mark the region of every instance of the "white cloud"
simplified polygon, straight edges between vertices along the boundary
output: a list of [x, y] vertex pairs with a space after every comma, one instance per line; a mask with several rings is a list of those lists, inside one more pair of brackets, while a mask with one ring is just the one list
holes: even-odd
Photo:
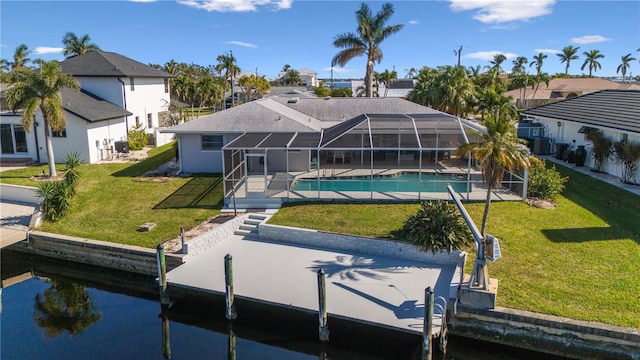
[[518, 54], [512, 53], [507, 53], [500, 51], [480, 51], [478, 52], [470, 53], [462, 56], [462, 58], [467, 59], [477, 59], [482, 60], [489, 61], [493, 60], [494, 56], [500, 54], [504, 55], [507, 59], [510, 59], [518, 57]]
[[538, 49], [533, 49], [534, 53], [539, 54], [537, 53], [553, 54], [557, 54], [562, 52], [561, 50], [545, 48], [542, 48]]
[[586, 35], [584, 36], [571, 38], [570, 41], [577, 44], [587, 44], [603, 42], [613, 40], [600, 35]]
[[63, 52], [64, 49], [61, 47], [51, 47], [39, 46], [33, 49], [33, 54], [44, 54], [59, 53]]
[[289, 9], [292, 5], [293, 0], [178, 0], [177, 3], [181, 5], [192, 7], [210, 12], [214, 11], [219, 12], [236, 12], [257, 11], [258, 7], [261, 7], [276, 10]]
[[495, 30], [504, 30], [508, 31], [518, 29], [519, 27], [517, 24], [513, 23], [508, 23], [510, 24], [498, 25], [493, 25], [488, 27], [488, 29]]
[[234, 40], [235, 41], [230, 41], [224, 43], [234, 45], [251, 48], [257, 48], [257, 45], [253, 44]]
[[418, 20], [410, 20], [408, 23], [411, 25], [415, 25], [419, 23]]
[[491, 24], [518, 21], [527, 21], [532, 18], [547, 15], [552, 13], [551, 7], [555, 4], [555, 0], [449, 0], [451, 10], [456, 11], [475, 11], [473, 18], [483, 23]]

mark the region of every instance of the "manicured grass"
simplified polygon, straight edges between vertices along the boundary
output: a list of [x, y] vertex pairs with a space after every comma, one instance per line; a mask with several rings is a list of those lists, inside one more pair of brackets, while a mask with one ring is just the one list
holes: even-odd
[[[558, 171], [571, 177], [567, 187], [557, 202], [558, 208], [551, 210], [539, 209], [522, 202], [494, 202], [491, 206], [487, 231], [500, 239], [502, 258], [488, 265], [490, 276], [499, 279], [498, 306], [520, 309], [583, 320], [640, 328], [640, 197], [562, 166], [557, 166]], [[391, 237], [392, 232], [400, 228], [408, 216], [417, 213], [419, 204], [315, 204], [284, 207], [271, 218], [270, 223], [376, 237]], [[468, 203], [464, 206], [479, 226], [481, 220], [484, 203]], [[475, 257], [475, 248], [469, 249], [470, 255], [466, 271], [470, 273]]]
[[[37, 230], [112, 242], [148, 247], [153, 247], [162, 242], [178, 236], [181, 225], [187, 230], [217, 214], [222, 206], [222, 185], [220, 176], [202, 176], [182, 178], [173, 178], [165, 182], [153, 182], [141, 177], [145, 172], [171, 160], [176, 152], [172, 145], [165, 146], [150, 150], [148, 159], [134, 164], [122, 163], [86, 165], [79, 166], [80, 179], [77, 194], [72, 201], [73, 207], [71, 212], [58, 222], [46, 222]], [[28, 178], [47, 170], [47, 165], [4, 172], [0, 172], [0, 182], [30, 186], [38, 186]], [[156, 227], [149, 232], [137, 232], [138, 226], [148, 222], [157, 223]]]

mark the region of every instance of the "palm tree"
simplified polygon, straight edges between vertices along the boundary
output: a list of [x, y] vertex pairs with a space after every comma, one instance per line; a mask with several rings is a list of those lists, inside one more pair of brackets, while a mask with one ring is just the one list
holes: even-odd
[[405, 69], [406, 74], [405, 79], [411, 79], [415, 78], [418, 73], [418, 70], [415, 68], [413, 67], [409, 69]]
[[282, 69], [283, 75], [283, 85], [286, 85], [287, 83], [286, 81], [287, 77], [287, 73], [291, 68], [292, 67], [288, 64], [285, 64]]
[[86, 34], [79, 39], [73, 32], [68, 32], [63, 38], [62, 42], [64, 47], [63, 55], [67, 57], [72, 57], [78, 55], [82, 55], [94, 51], [100, 51], [100, 48], [95, 44], [90, 42], [90, 38], [88, 34]]
[[234, 101], [233, 86], [234, 78], [241, 73], [241, 69], [236, 65], [236, 60], [231, 51], [228, 55], [224, 54], [217, 57], [218, 64], [215, 66], [215, 70], [221, 74], [222, 74], [225, 81], [224, 88], [224, 92], [226, 97], [227, 83], [230, 82], [231, 83], [231, 87], [232, 107], [235, 103]]
[[379, 73], [377, 77], [379, 82], [383, 84], [385, 86], [384, 97], [386, 97], [388, 92], [388, 88], [390, 84], [397, 80], [397, 74], [396, 70], [390, 71], [386, 68], [385, 71], [381, 73]]
[[498, 70], [498, 73], [502, 73], [503, 71], [501, 67], [501, 64], [507, 59], [505, 55], [501, 54], [496, 54], [498, 55], [494, 55], [493, 60], [490, 61], [490, 64], [492, 64], [492, 67], [490, 68], [494, 68]]
[[603, 53], [602, 55], [599, 50], [591, 50], [588, 52], [583, 52], [583, 54], [586, 58], [581, 68], [581, 70], [585, 70], [584, 69], [588, 64], [589, 73], [589, 77], [592, 77], [592, 71], [595, 71], [601, 68], [601, 64], [596, 60], [604, 58], [604, 57]]
[[42, 62], [39, 70], [33, 71], [26, 69], [18, 69], [15, 74], [15, 85], [7, 90], [6, 101], [8, 106], [14, 111], [22, 109], [22, 122], [25, 129], [30, 129], [35, 119], [36, 112], [40, 109], [44, 122], [44, 130], [50, 177], [56, 177], [55, 162], [50, 131], [61, 131], [65, 129], [66, 124], [60, 91], [64, 88], [80, 89], [78, 82], [69, 75], [63, 74], [60, 65], [55, 61]]
[[408, 98], [411, 101], [422, 105], [429, 106], [444, 112], [466, 118], [469, 114], [475, 101], [473, 81], [467, 75], [465, 67], [449, 66], [444, 66], [437, 69], [423, 68], [418, 77], [418, 81], [413, 90], [409, 93]]
[[580, 57], [577, 55], [577, 51], [581, 48], [579, 47], [574, 47], [570, 45], [563, 48], [561, 53], [556, 54], [560, 59], [561, 63], [565, 63], [566, 62], [565, 70], [565, 74], [568, 74], [568, 70], [570, 65], [571, 60], [576, 60]]
[[531, 100], [535, 99], [535, 96], [539, 87], [539, 83], [543, 82], [548, 86], [551, 79], [549, 75], [546, 73], [540, 73], [536, 75], [535, 80], [535, 87]]
[[527, 87], [531, 86], [533, 90], [535, 87], [535, 79], [531, 76], [525, 72], [526, 73], [521, 73], [517, 74], [515, 78], [514, 77], [511, 84], [514, 88], [518, 88], [520, 97], [519, 106], [525, 107], [526, 91]]
[[31, 52], [25, 44], [20, 44], [16, 49], [13, 56], [13, 62], [9, 65], [11, 65], [11, 70], [19, 69], [21, 68], [25, 68], [28, 62], [32, 61], [28, 56]]
[[631, 67], [630, 62], [636, 60], [636, 58], [632, 57], [630, 52], [629, 54], [622, 56], [622, 62], [617, 68], [616, 74], [617, 73], [621, 72], [622, 74], [622, 81], [625, 82], [626, 74], [627, 69]]
[[538, 55], [533, 56], [533, 60], [530, 64], [530, 67], [534, 65], [535, 63], [536, 67], [536, 74], [538, 74], [538, 76], [541, 72], [541, 67], [542, 69], [544, 59], [547, 58], [547, 55], [543, 53], [539, 53]]
[[476, 142], [463, 145], [456, 151], [458, 155], [463, 156], [472, 153], [473, 157], [479, 162], [482, 170], [483, 181], [487, 186], [487, 193], [481, 228], [481, 232], [484, 237], [490, 206], [492, 189], [499, 187], [506, 171], [512, 170], [518, 168], [527, 168], [529, 164], [528, 155], [521, 145], [523, 141], [517, 137], [516, 128], [516, 119], [502, 112], [496, 116], [490, 116], [481, 123], [486, 127], [486, 132], [480, 134], [481, 140]]
[[515, 74], [524, 73], [526, 70], [525, 64], [529, 63], [527, 58], [523, 56], [519, 56], [514, 60], [512, 61], [513, 67], [511, 72]]
[[372, 86], [374, 62], [381, 62], [383, 55], [380, 45], [385, 39], [398, 32], [405, 26], [401, 24], [386, 26], [386, 22], [390, 19], [394, 12], [392, 4], [388, 3], [383, 4], [382, 8], [374, 17], [369, 7], [366, 3], [362, 3], [360, 8], [356, 13], [356, 17], [358, 25], [356, 33], [345, 33], [337, 35], [334, 39], [333, 46], [344, 49], [334, 56], [331, 63], [332, 68], [337, 64], [343, 67], [351, 60], [362, 55], [367, 55], [367, 60], [365, 78], [366, 97], [373, 97], [373, 90]]

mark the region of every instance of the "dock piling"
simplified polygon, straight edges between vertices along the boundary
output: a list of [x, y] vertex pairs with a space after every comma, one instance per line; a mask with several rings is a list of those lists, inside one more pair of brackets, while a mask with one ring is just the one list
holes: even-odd
[[235, 309], [234, 300], [233, 284], [232, 261], [232, 257], [229, 253], [224, 257], [225, 263], [225, 278], [226, 288], [226, 318], [229, 320], [233, 320], [237, 318], [237, 314]]
[[329, 341], [329, 329], [327, 323], [326, 297], [325, 276], [326, 274], [322, 268], [317, 271], [318, 287], [319, 309], [319, 337], [321, 341]]
[[182, 253], [186, 253], [187, 252], [185, 248], [185, 236], [184, 227], [181, 226], [180, 229], [181, 250]]
[[170, 324], [168, 317], [168, 305], [161, 305], [161, 312], [160, 316], [162, 320], [162, 351], [164, 359], [171, 359], [170, 333], [170, 328], [169, 324]]
[[166, 263], [164, 247], [161, 243], [156, 247], [157, 253], [157, 257], [158, 279], [159, 285], [160, 301], [163, 306], [169, 304], [169, 299], [167, 289]]
[[434, 308], [434, 293], [430, 287], [425, 288], [425, 305], [424, 309], [423, 330], [423, 347], [422, 356], [423, 360], [432, 360], [432, 331]]

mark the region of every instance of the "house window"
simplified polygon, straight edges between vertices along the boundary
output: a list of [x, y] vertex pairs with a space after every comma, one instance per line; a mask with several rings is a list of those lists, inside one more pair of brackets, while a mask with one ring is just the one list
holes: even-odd
[[591, 135], [594, 131], [595, 132], [599, 131], [599, 129], [587, 126], [582, 126], [578, 131], [578, 133], [580, 133], [584, 134], [584, 139], [585, 141], [589, 141], [592, 139]]
[[202, 150], [218, 150], [222, 149], [223, 145], [223, 136], [221, 135], [203, 135], [201, 136], [202, 146]]
[[52, 129], [51, 132], [51, 136], [55, 138], [65, 138], [67, 137], [66, 128], [60, 131], [56, 131]]
[[140, 119], [138, 115], [137, 117], [136, 115], [135, 120], [136, 127], [140, 127]]
[[628, 134], [626, 133], [621, 133], [620, 138], [621, 141], [626, 142], [628, 141]]
[[148, 114], [147, 115], [147, 119], [148, 129], [152, 129], [153, 127], [153, 123], [152, 114], [150, 113]]
[[130, 79], [129, 77], [130, 83], [130, 90], [133, 91], [135, 90], [134, 78], [132, 76]]
[[169, 80], [170, 79], [166, 78], [164, 80], [164, 91], [165, 93], [169, 93]]

